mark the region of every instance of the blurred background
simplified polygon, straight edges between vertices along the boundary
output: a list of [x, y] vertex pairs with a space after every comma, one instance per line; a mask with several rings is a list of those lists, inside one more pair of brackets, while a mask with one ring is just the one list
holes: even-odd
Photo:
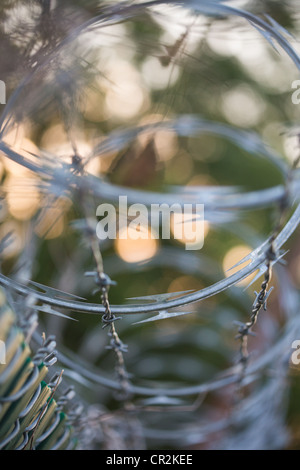
[[[237, 187], [242, 194], [284, 184], [282, 173], [271, 161], [256, 156], [228, 138], [208, 132], [179, 135], [176, 130], [154, 127], [117, 145], [104, 140], [119, 130], [169, 121], [185, 115], [196, 115], [208, 121], [226, 124], [240, 131], [256, 132], [289, 166], [299, 155], [298, 107], [291, 101], [292, 83], [300, 74], [288, 55], [265, 37], [243, 17], [232, 15], [204, 15], [169, 4], [133, 9], [142, 2], [129, 2], [129, 11], [119, 2], [83, 1], [11, 1], [1, 2], [0, 49], [0, 79], [6, 83], [7, 105], [1, 105], [2, 141], [41, 169], [38, 173], [2, 155], [0, 162], [1, 191], [0, 238], [11, 237], [1, 255], [1, 273], [22, 282], [33, 281], [83, 297], [89, 302], [100, 303], [99, 293], [93, 294], [93, 280], [83, 274], [96, 268], [88, 241], [76, 222], [88, 217], [95, 219], [97, 206], [106, 201], [105, 188], [155, 192], [165, 195], [174, 188]], [[279, 364], [271, 361], [257, 382], [247, 388], [245, 403], [233, 403], [234, 386], [228, 386], [205, 394], [153, 399], [141, 396], [133, 397], [143, 440], [136, 445], [152, 448], [299, 448], [299, 372], [285, 364], [283, 379], [273, 374]], [[129, 346], [124, 358], [133, 384], [153, 388], [180, 388], [208, 382], [238, 363], [239, 351], [234, 321], [247, 321], [262, 278], [247, 288], [254, 274], [222, 293], [186, 307], [190, 314], [143, 324], [146, 315], [124, 315], [116, 324], [119, 337]], [[204, 246], [199, 251], [186, 251], [185, 239], [109, 240], [100, 243], [105, 272], [118, 284], [110, 288], [109, 298], [111, 305], [128, 304], [128, 298], [202, 289], [234, 273], [228, 270], [268, 238], [278, 217], [278, 208], [273, 204], [256, 210], [234, 211], [223, 222], [206, 220]], [[105, 377], [114, 378], [115, 355], [105, 347], [109, 342], [99, 316], [68, 312], [77, 322], [40, 312], [39, 330], [56, 336], [59, 350], [73, 361]], [[249, 346], [253, 359], [259, 359], [282, 340], [289, 317], [285, 295], [290, 288], [297, 302], [300, 279], [300, 249], [296, 232], [288, 242], [285, 268], [281, 279], [275, 270], [271, 283], [275, 288], [255, 328], [256, 338], [250, 338]], [[83, 417], [93, 425], [81, 432], [81, 446], [101, 449], [107, 445], [104, 426], [96, 419], [99, 413], [111, 413], [111, 428], [119, 445], [129, 446], [118, 399], [110, 389], [85, 378], [66, 373], [66, 380], [74, 382], [77, 395], [84, 405]], [[300, 18], [296, 1], [234, 1], [222, 3], [250, 11], [262, 19], [266, 13], [293, 35], [288, 40], [297, 52]], [[81, 193], [66, 192], [60, 179], [41, 177], [43, 168], [55, 168], [62, 165], [75, 172], [85, 171], [104, 184], [102, 196], [93, 194], [85, 207]], [[115, 14], [108, 13], [108, 4], [115, 7]], [[292, 344], [283, 342], [285, 352]]]

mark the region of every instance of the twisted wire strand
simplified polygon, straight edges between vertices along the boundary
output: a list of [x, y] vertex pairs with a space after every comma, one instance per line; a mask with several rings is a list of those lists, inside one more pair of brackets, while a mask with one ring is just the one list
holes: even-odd
[[[248, 337], [253, 334], [252, 329], [257, 322], [259, 313], [262, 309], [266, 310], [266, 304], [271, 291], [270, 284], [273, 266], [280, 260], [279, 249], [289, 238], [298, 226], [300, 219], [300, 204], [288, 222], [279, 230], [275, 230], [273, 236], [249, 255], [250, 264], [233, 275], [195, 293], [182, 296], [176, 299], [131, 306], [112, 306], [109, 301], [108, 291], [111, 281], [104, 272], [102, 258], [98, 245], [92, 240], [91, 245], [96, 264], [95, 282], [100, 289], [101, 305], [82, 302], [75, 300], [59, 299], [49, 293], [45, 285], [45, 294], [18, 283], [0, 274], [0, 284], [24, 296], [31, 294], [37, 299], [48, 305], [56, 306], [79, 312], [102, 314], [103, 329], [107, 328], [110, 341], [108, 348], [114, 351], [116, 359], [117, 382], [106, 381], [95, 373], [83, 369], [80, 365], [72, 366], [80, 376], [120, 391], [123, 396], [121, 400], [127, 400], [130, 393], [144, 393], [158, 395], [162, 390], [135, 386], [131, 385], [125, 365], [124, 355], [127, 351], [127, 345], [123, 344], [116, 330], [115, 323], [121, 318], [116, 315], [151, 313], [169, 308], [177, 307], [202, 300], [225, 290], [252, 273], [258, 268], [264, 277], [252, 307], [249, 321], [239, 325], [238, 338], [241, 342], [240, 351], [244, 380], [247, 371], [247, 379], [248, 383], [256, 379], [258, 371], [269, 361], [265, 358], [249, 366]], [[62, 186], [65, 192], [75, 186], [80, 193], [90, 191], [91, 185], [95, 195], [103, 194], [102, 182], [96, 185], [89, 184], [94, 179], [84, 176], [80, 159], [73, 158], [72, 168], [63, 168], [59, 175], [55, 170], [51, 173], [47, 165], [42, 165], [32, 162], [13, 151], [1, 140], [0, 148], [8, 157], [46, 178], [57, 176], [62, 180], [67, 176]], [[300, 70], [300, 58], [274, 25], [258, 18], [250, 13], [217, 3], [207, 5], [190, 0], [185, 4], [195, 11], [207, 14], [225, 14], [242, 16], [249, 22], [269, 34], [284, 50]], [[103, 14], [81, 26], [76, 33], [118, 21], [121, 16], [129, 18], [146, 8], [150, 8], [166, 2], [158, 0], [140, 3], [140, 5], [125, 5], [122, 9], [110, 8]], [[257, 207], [275, 202], [280, 206], [286, 194], [286, 187], [281, 186], [260, 192], [245, 194], [239, 208]], [[241, 377], [233, 371], [232, 375], [218, 378], [209, 383], [180, 389], [164, 390], [169, 395], [185, 395], [215, 390], [242, 381]], [[51, 366], [57, 360], [52, 342], [43, 344], [34, 357], [35, 367], [42, 362]], [[219, 209], [236, 207], [236, 197], [226, 196], [219, 201]], [[180, 120], [173, 127], [181, 136], [187, 131], [187, 124], [192, 125], [192, 121]], [[10, 119], [11, 104], [1, 120], [3, 137]], [[58, 411], [60, 411], [70, 398], [71, 393], [69, 389], [58, 401]], [[299, 185], [298, 177], [290, 183], [290, 196], [298, 195]], [[220, 125], [213, 130], [220, 135], [229, 136], [230, 130]], [[35, 429], [46, 410], [45, 406], [28, 430]], [[151, 195], [134, 191], [129, 194], [133, 199], [142, 195], [149, 202]], [[70, 430], [66, 430], [55, 446], [59, 447], [67, 438]], [[113, 199], [119, 191], [118, 187], [112, 188], [105, 186], [103, 191], [112, 189], [110, 195]], [[283, 175], [287, 175], [285, 165], [275, 159], [275, 163], [281, 170]], [[28, 78], [15, 93], [11, 101], [13, 105]], [[59, 46], [58, 50], [73, 39], [74, 32]], [[213, 199], [207, 203], [216, 209], [216, 201]], [[61, 360], [71, 365], [71, 362], [58, 353]], [[123, 139], [122, 144], [133, 136], [129, 133]], [[24, 435], [24, 448], [29, 442]], [[54, 392], [56, 388], [53, 379], [51, 385]], [[168, 3], [177, 5], [182, 2], [173, 1]], [[259, 197], [263, 194], [267, 197], [263, 200]], [[292, 203], [287, 203], [286, 207], [292, 207]], [[17, 424], [11, 434], [16, 433]], [[268, 155], [273, 162], [273, 156]], [[153, 197], [160, 198], [160, 194]], [[135, 135], [139, 133], [137, 128]], [[233, 139], [237, 139], [237, 133]], [[45, 432], [43, 439], [47, 437]], [[258, 146], [254, 145], [256, 151]]]

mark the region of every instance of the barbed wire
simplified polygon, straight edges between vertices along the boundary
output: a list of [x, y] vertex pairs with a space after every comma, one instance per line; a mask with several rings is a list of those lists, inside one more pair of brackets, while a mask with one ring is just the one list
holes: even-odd
[[[236, 387], [240, 394], [243, 387], [257, 381], [270, 366], [275, 357], [279, 357], [284, 349], [285, 337], [256, 360], [249, 361], [249, 336], [256, 334], [253, 330], [262, 311], [267, 310], [267, 301], [273, 289], [270, 284], [274, 267], [281, 261], [284, 254], [281, 250], [300, 224], [300, 205], [294, 207], [299, 200], [300, 176], [297, 170], [298, 157], [291, 169], [275, 151], [266, 146], [258, 135], [223, 124], [188, 115], [164, 122], [134, 127], [112, 133], [95, 145], [86, 159], [82, 159], [72, 136], [72, 107], [74, 103], [68, 101], [69, 94], [61, 104], [63, 109], [62, 119], [73, 150], [71, 162], [67, 164], [56, 160], [56, 156], [43, 152], [39, 155], [19, 153], [5, 142], [6, 135], [15, 126], [14, 107], [31, 82], [35, 83], [44, 73], [54, 57], [47, 56], [18, 87], [13, 94], [0, 120], [0, 150], [5, 157], [39, 175], [41, 189], [55, 201], [66, 195], [75, 197], [84, 213], [84, 227], [81, 231], [82, 237], [87, 241], [93, 255], [96, 271], [88, 271], [84, 275], [92, 277], [100, 295], [100, 303], [90, 303], [73, 295], [48, 286], [28, 281], [23, 283], [0, 273], [0, 283], [10, 294], [12, 298], [19, 296], [30, 300], [29, 316], [22, 320], [35, 341], [41, 338], [30, 330], [37, 311], [64, 316], [51, 307], [101, 316], [102, 328], [108, 332], [109, 344], [105, 347], [114, 353], [116, 380], [106, 378], [99, 369], [94, 370], [87, 364], [80, 364], [58, 350], [54, 352], [55, 344], [54, 338], [50, 337], [40, 345], [33, 359], [35, 365], [41, 363], [52, 365], [58, 360], [65, 366], [64, 375], [84, 387], [95, 385], [113, 390], [121, 407], [113, 412], [101, 411], [78, 420], [83, 437], [85, 424], [101, 425], [105, 446], [111, 447], [118, 441], [118, 446], [137, 448], [144, 445], [143, 438], [170, 439], [185, 445], [205, 442], [210, 435], [228, 428], [239, 421], [234, 410], [230, 416], [206, 426], [185, 428], [186, 439], [182, 439], [182, 430], [160, 430], [142, 425], [138, 413], [157, 412], [198, 412], [207, 394]], [[141, 297], [138, 305], [112, 305], [109, 298], [110, 287], [116, 285], [106, 273], [99, 243], [94, 228], [89, 225], [90, 210], [87, 200], [91, 197], [104, 198], [108, 201], [116, 201], [122, 190], [131, 202], [143, 202], [148, 205], [159, 202], [183, 204], [192, 200], [200, 200], [205, 204], [207, 220], [216, 225], [230, 223], [241, 212], [251, 209], [277, 207], [279, 211], [279, 221], [270, 237], [239, 262], [250, 261], [247, 266], [228, 276], [194, 292], [152, 295], [150, 299]], [[175, 309], [202, 301], [229, 289], [258, 269], [256, 278], [264, 276], [253, 303], [249, 320], [245, 322], [238, 322], [239, 358], [239, 367], [233, 366], [212, 380], [185, 387], [150, 386], [133, 384], [126, 367], [125, 356], [129, 348], [121, 339], [115, 324], [125, 315], [148, 314], [144, 322], [181, 315]], [[162, 130], [172, 132], [181, 137], [193, 137], [206, 134], [224, 138], [256, 157], [264, 159], [277, 169], [284, 180], [283, 184], [269, 188], [241, 193], [237, 188], [226, 187], [219, 191], [204, 188], [188, 191], [181, 188], [173, 188], [167, 193], [158, 193], [121, 187], [90, 175], [85, 170], [87, 164], [96, 156], [100, 157], [110, 151], [119, 151], [142, 135]], [[189, 0], [184, 4], [194, 15], [235, 16], [243, 18], [261, 33], [266, 40], [273, 45], [277, 43], [291, 59], [296, 68], [300, 70], [300, 58], [286, 37], [287, 32], [271, 18], [266, 15], [266, 21], [251, 13], [217, 2], [209, 3]], [[106, 8], [102, 13], [77, 28], [55, 48], [56, 69], [63, 73], [62, 61], [64, 50], [77, 36], [137, 15], [165, 3], [178, 6], [183, 3], [175, 1], [169, 2], [156, 1], [126, 4]], [[73, 393], [69, 388], [57, 403], [59, 412]], [[190, 397], [194, 395], [198, 397], [191, 403], [172, 402], [171, 397]], [[57, 375], [49, 384], [54, 394], [61, 377]], [[135, 401], [138, 396], [155, 397], [156, 401]], [[245, 407], [251, 402], [239, 394], [239, 404]], [[40, 413], [35, 424], [37, 428], [45, 412], [46, 406]], [[26, 117], [16, 106], [19, 121]], [[74, 421], [78, 418], [78, 411], [74, 412]], [[25, 446], [31, 446], [32, 441], [28, 441]], [[6, 236], [2, 245], [6, 247]]]

